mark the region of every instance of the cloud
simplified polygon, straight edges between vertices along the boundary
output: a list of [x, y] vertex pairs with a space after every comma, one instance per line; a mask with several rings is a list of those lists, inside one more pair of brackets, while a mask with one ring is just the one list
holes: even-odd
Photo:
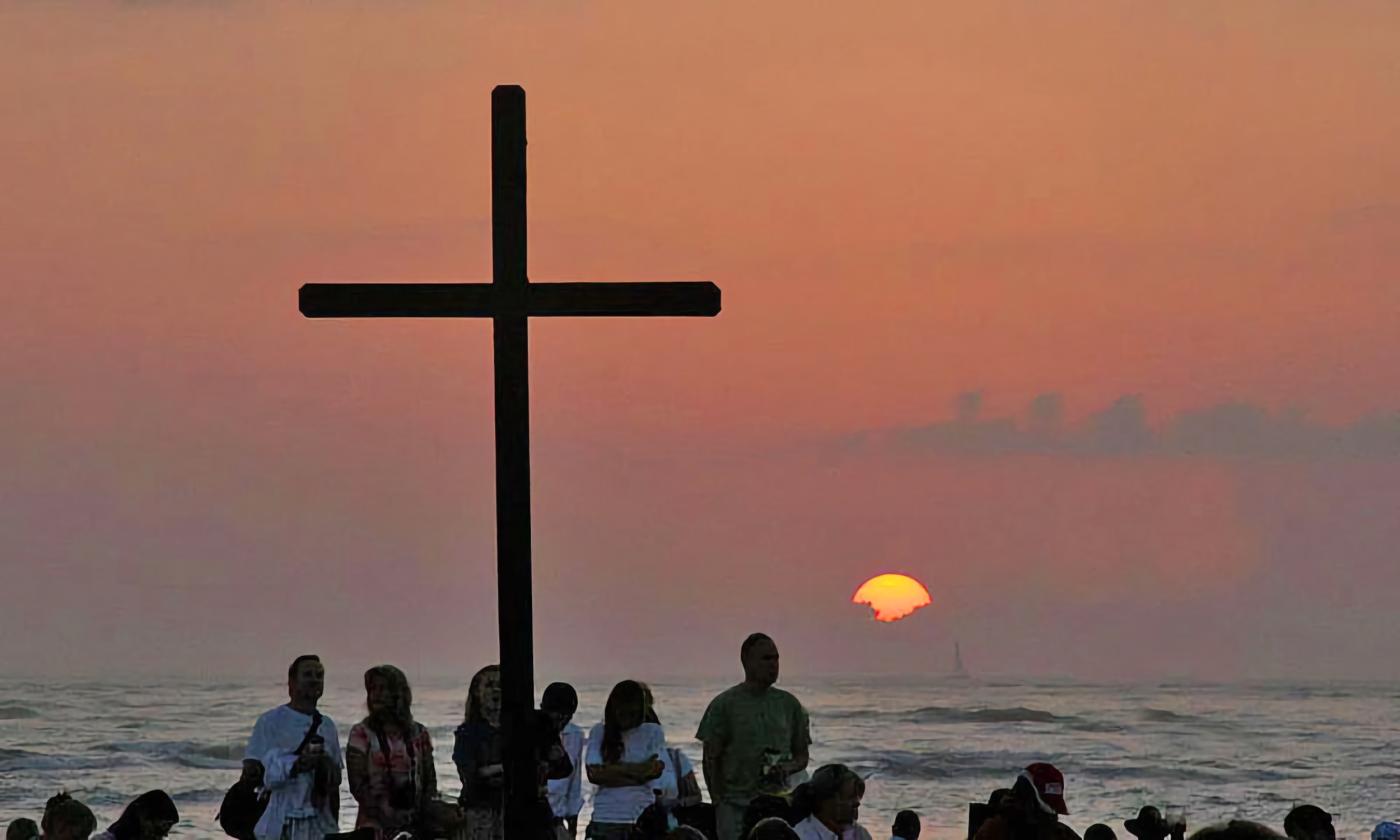
[[1030, 401], [1023, 417], [983, 417], [981, 392], [967, 392], [956, 396], [952, 419], [915, 426], [865, 432], [860, 437], [866, 444], [906, 451], [972, 456], [1019, 454], [1060, 455], [1073, 457], [1150, 456], [1270, 459], [1400, 458], [1400, 411], [1365, 416], [1349, 424], [1331, 425], [1313, 422], [1299, 409], [1272, 410], [1246, 402], [1232, 401], [1183, 412], [1154, 427], [1148, 421], [1144, 396], [1127, 393], [1073, 426], [1065, 423], [1063, 397], [1055, 392], [1040, 394]]

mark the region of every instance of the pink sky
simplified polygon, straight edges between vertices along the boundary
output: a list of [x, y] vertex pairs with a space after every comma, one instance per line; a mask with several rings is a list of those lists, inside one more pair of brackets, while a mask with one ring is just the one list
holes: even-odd
[[[776, 635], [791, 673], [945, 668], [956, 636], [972, 670], [1092, 676], [1400, 675], [1392, 601], [1400, 467], [1400, 271], [1400, 82], [1393, 53], [1400, 8], [1392, 3], [883, 3], [877, 11], [796, 4], [132, 2], [0, 6], [0, 291], [1, 573], [0, 662], [7, 671], [266, 671], [309, 647], [352, 668], [387, 659], [419, 672], [468, 674], [495, 654], [489, 325], [476, 322], [308, 322], [296, 313], [295, 289], [306, 281], [489, 279], [489, 89], [519, 83], [529, 91], [531, 271], [534, 280], [713, 279], [725, 291], [718, 319], [537, 323], [532, 344], [538, 664], [549, 673], [643, 676], [672, 665], [723, 674], [749, 628]], [[935, 603], [904, 622], [878, 627], [848, 597], [868, 575], [905, 571], [926, 582]], [[1060, 395], [1056, 443], [1035, 440], [1026, 407], [1040, 394]], [[1120, 447], [1111, 432], [1140, 405], [1150, 442]], [[964, 392], [983, 394], [977, 412], [949, 425]], [[1222, 404], [1264, 420], [1240, 430]]]

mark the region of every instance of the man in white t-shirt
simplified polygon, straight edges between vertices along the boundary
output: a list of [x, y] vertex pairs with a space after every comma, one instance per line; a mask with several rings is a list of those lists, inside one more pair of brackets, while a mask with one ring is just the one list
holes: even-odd
[[560, 728], [560, 741], [574, 769], [567, 778], [548, 780], [548, 796], [550, 808], [556, 820], [558, 840], [576, 840], [579, 817], [583, 802], [582, 791], [584, 731], [571, 721], [578, 704], [577, 692], [568, 683], [556, 682], [547, 686], [542, 696], [540, 706], [541, 711], [551, 716]]
[[316, 655], [299, 655], [288, 669], [289, 702], [260, 715], [251, 736], [244, 757], [244, 777], [259, 785], [268, 798], [267, 805], [254, 831], [257, 840], [322, 840], [325, 834], [338, 832], [339, 791], [344, 763], [338, 733], [332, 718], [318, 712], [317, 705], [324, 689], [325, 669]]

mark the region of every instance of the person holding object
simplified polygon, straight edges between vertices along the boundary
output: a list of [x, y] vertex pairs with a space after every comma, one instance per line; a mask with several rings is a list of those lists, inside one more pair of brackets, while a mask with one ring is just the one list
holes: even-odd
[[326, 834], [338, 832], [339, 791], [344, 763], [335, 722], [316, 708], [324, 690], [325, 670], [318, 656], [305, 654], [296, 658], [288, 669], [288, 703], [265, 712], [257, 721], [245, 752], [244, 779], [255, 779], [267, 797], [266, 806], [253, 831], [257, 840], [321, 840]]
[[404, 673], [393, 665], [381, 665], [369, 669], [364, 676], [368, 715], [350, 731], [346, 754], [350, 791], [360, 805], [355, 828], [372, 828], [378, 840], [388, 840], [402, 830], [417, 831], [426, 804], [438, 795], [431, 738], [426, 728], [412, 717], [412, 690]]
[[748, 803], [761, 794], [783, 792], [788, 778], [806, 769], [811, 738], [808, 715], [794, 695], [775, 687], [779, 674], [779, 653], [774, 641], [763, 633], [754, 633], [744, 640], [740, 651], [745, 680], [714, 698], [705, 711], [696, 736], [703, 746], [702, 766], [711, 799], [715, 806], [718, 840], [738, 840]]

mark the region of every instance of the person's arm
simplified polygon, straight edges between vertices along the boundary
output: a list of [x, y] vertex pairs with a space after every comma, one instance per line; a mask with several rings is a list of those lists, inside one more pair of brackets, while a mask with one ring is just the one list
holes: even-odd
[[680, 807], [687, 807], [701, 804], [703, 799], [697, 779], [693, 771], [684, 775], [681, 780], [678, 800], [676, 804]]
[[791, 747], [792, 760], [786, 763], [784, 777], [785, 778], [801, 772], [809, 765], [809, 749], [811, 741], [809, 716], [804, 708], [798, 702], [795, 717]]
[[423, 781], [423, 799], [435, 799], [438, 794], [437, 781], [431, 737], [425, 727], [420, 726], [420, 740], [417, 760], [420, 765], [420, 770]]
[[719, 803], [724, 795], [724, 785], [722, 773], [722, 759], [724, 748], [722, 742], [715, 740], [702, 742], [702, 770], [712, 802]]
[[585, 767], [590, 782], [600, 787], [621, 787], [641, 785], [659, 777], [664, 770], [664, 766], [655, 754], [649, 760], [641, 762], [617, 762], [601, 764], [590, 764]]
[[358, 802], [360, 811], [376, 819], [378, 815], [377, 803], [370, 798], [369, 757], [365, 751], [355, 744], [354, 735], [352, 731], [351, 742], [346, 751], [346, 760], [349, 788], [353, 798]]

